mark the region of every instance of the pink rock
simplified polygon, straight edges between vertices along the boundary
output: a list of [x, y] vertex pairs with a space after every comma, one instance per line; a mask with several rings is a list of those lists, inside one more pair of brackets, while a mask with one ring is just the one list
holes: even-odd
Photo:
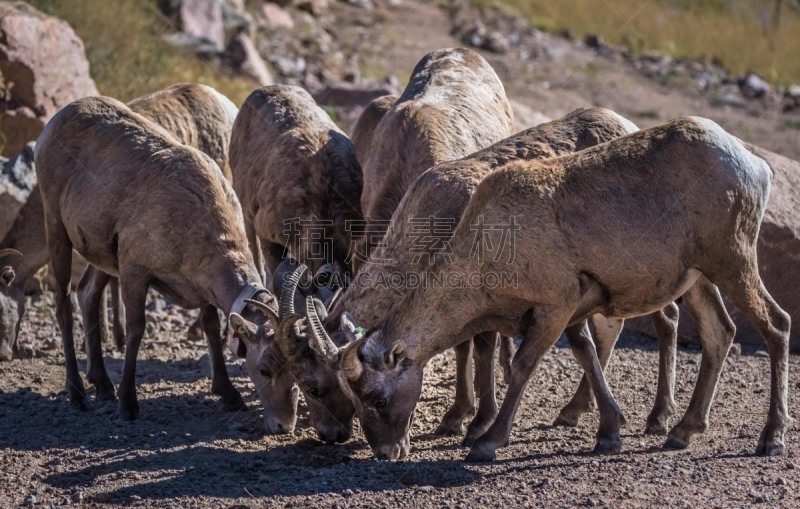
[[262, 9], [262, 17], [266, 26], [270, 28], [280, 28], [291, 29], [295, 26], [292, 18], [288, 11], [275, 3], [268, 2], [263, 4]]
[[206, 39], [220, 49], [224, 47], [225, 37], [223, 19], [223, 6], [221, 2], [216, 0], [182, 0], [180, 8], [180, 26], [184, 33], [199, 38]]
[[47, 15], [22, 2], [0, 1], [0, 120], [0, 144], [4, 155], [13, 157], [19, 153], [27, 142], [35, 140], [46, 122], [63, 106], [79, 98], [99, 94], [89, 72], [89, 64], [85, 56], [83, 43], [65, 21]]

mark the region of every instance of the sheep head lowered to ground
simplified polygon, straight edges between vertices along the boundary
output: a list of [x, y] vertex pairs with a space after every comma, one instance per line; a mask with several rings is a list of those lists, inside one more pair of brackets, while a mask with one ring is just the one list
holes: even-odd
[[[448, 253], [420, 250], [415, 242], [418, 237], [414, 232], [418, 218], [452, 219], [452, 229], [458, 223], [471, 195], [482, 179], [501, 165], [516, 159], [539, 159], [574, 152], [637, 130], [635, 125], [609, 110], [595, 108], [577, 110], [558, 120], [528, 129], [463, 159], [438, 165], [422, 174], [411, 187], [396, 211], [385, 239], [339, 299], [326, 310], [327, 318], [319, 317], [325, 329], [338, 348], [352, 340], [354, 331], [353, 320], [366, 329], [376, 326], [384, 316], [389, 315], [411, 290], [408, 284], [389, 284], [392, 274], [420, 274], [428, 270], [430, 260]], [[485, 401], [482, 397], [474, 425], [479, 428], [492, 420], [497, 410], [493, 396]], [[494, 369], [484, 369], [487, 378], [480, 380], [480, 394], [494, 394]], [[308, 355], [318, 355], [317, 370], [334, 371], [312, 342], [312, 348], [303, 351]], [[439, 248], [449, 242], [452, 230], [442, 228], [436, 231], [441, 236]], [[495, 348], [493, 339], [485, 362], [491, 367]], [[341, 319], [346, 311], [351, 318]]]
[[248, 345], [238, 339], [248, 339], [249, 330], [255, 331], [252, 325], [237, 315], [231, 315], [231, 322], [236, 325], [231, 329], [240, 332], [231, 338], [231, 346], [239, 357], [245, 357], [249, 372], [256, 386], [266, 386], [275, 375], [283, 370], [290, 373], [303, 393], [310, 410], [310, 416], [320, 440], [327, 443], [346, 442], [352, 435], [352, 428], [355, 411], [352, 403], [340, 389], [335, 371], [326, 367], [319, 357], [310, 352], [306, 332], [301, 332], [298, 320], [306, 315], [306, 303], [309, 298], [318, 305], [317, 313], [325, 317], [326, 307], [339, 294], [330, 292], [325, 286], [317, 286], [308, 267], [288, 258], [279, 265], [274, 274], [275, 293], [280, 303], [280, 319], [275, 336], [268, 341], [261, 341]]
[[[239, 203], [228, 181], [210, 158], [198, 150], [182, 144], [162, 128], [112, 98], [83, 98], [65, 107], [50, 120], [39, 138], [35, 155], [52, 268], [56, 279], [57, 316], [63, 339], [67, 371], [67, 392], [71, 403], [86, 409], [88, 402], [75, 359], [69, 274], [73, 246], [90, 264], [86, 271], [94, 271], [95, 288], [102, 288], [112, 274], [119, 277], [123, 301], [127, 311], [125, 361], [119, 391], [118, 417], [135, 420], [139, 409], [135, 389], [135, 362], [145, 323], [145, 301], [148, 288], [154, 288], [181, 307], [201, 308], [213, 369], [212, 392], [220, 395], [227, 409], [240, 409], [245, 405], [226, 374], [217, 309], [237, 313], [257, 328], [251, 340], [270, 341], [277, 324], [275, 296], [264, 290], [247, 243]], [[291, 376], [275, 376], [270, 390], [258, 393], [268, 395], [264, 412], [267, 431], [286, 432], [294, 429], [297, 399]], [[105, 369], [99, 348], [89, 359], [88, 379], [96, 386], [100, 399], [114, 399], [113, 388]], [[85, 326], [90, 330], [97, 324], [88, 322]], [[246, 305], [245, 297], [257, 304]]]
[[[516, 273], [517, 285], [454, 289], [441, 285], [419, 286], [364, 336], [341, 350], [321, 334], [317, 336], [332, 361], [337, 363], [342, 388], [352, 397], [369, 443], [379, 456], [392, 459], [407, 455], [410, 423], [421, 388], [423, 366], [432, 356], [485, 329], [524, 336], [512, 366], [512, 380], [496, 420], [471, 448], [469, 461], [493, 460], [496, 449], [507, 443], [521, 395], [537, 363], [566, 328], [583, 322], [594, 313], [621, 318], [651, 313], [682, 295], [702, 325], [703, 360], [695, 391], [684, 418], [670, 431], [666, 447], [685, 447], [692, 435], [707, 429], [710, 404], [735, 330], [714, 284], [762, 331], [771, 356], [772, 390], [767, 423], [759, 439], [757, 453], [772, 454], [783, 451], [783, 437], [790, 421], [786, 404], [789, 318], [772, 300], [760, 280], [756, 259], [756, 243], [773, 176], [768, 165], [710, 120], [684, 117], [573, 154], [538, 162], [513, 161], [503, 165], [480, 182], [452, 238], [453, 260], [439, 260], [429, 271], [434, 274], [459, 276]], [[480, 243], [481, 253], [472, 250], [486, 232], [480, 225], [505, 225], [517, 233], [512, 244], [500, 245], [497, 231], [492, 244]], [[603, 203], [602, 207], [587, 210], [586, 203]]]
[[333, 273], [341, 285], [350, 273], [349, 255], [353, 230], [361, 227], [362, 217], [359, 202], [362, 184], [361, 172], [352, 143], [308, 93], [298, 86], [275, 85], [257, 89], [245, 101], [233, 127], [230, 152], [234, 188], [242, 205], [246, 230], [254, 258], [262, 270], [261, 255], [265, 254], [267, 267], [272, 274], [287, 253], [309, 266], [316, 275], [321, 269]]
[[[162, 126], [182, 143], [201, 150], [214, 160], [230, 181], [230, 170], [227, 156], [232, 126], [238, 110], [230, 100], [211, 87], [197, 84], [179, 84], [131, 101], [129, 105], [132, 110]], [[24, 311], [24, 285], [39, 269], [47, 264], [49, 257], [46, 240], [41, 196], [37, 187], [32, 192], [9, 230], [0, 242], [0, 248], [12, 248], [24, 253], [26, 256], [0, 256], [0, 265], [8, 265], [16, 272], [16, 279], [5, 293], [17, 302], [18, 309], [16, 331]], [[114, 337], [120, 349], [124, 347], [124, 321], [121, 317], [123, 311], [117, 306], [114, 317]], [[0, 351], [8, 350], [7, 345], [15, 346], [18, 338], [15, 334], [6, 342], [0, 337]], [[12, 308], [8, 307], [0, 310], [0, 319], [6, 320], [4, 313]]]

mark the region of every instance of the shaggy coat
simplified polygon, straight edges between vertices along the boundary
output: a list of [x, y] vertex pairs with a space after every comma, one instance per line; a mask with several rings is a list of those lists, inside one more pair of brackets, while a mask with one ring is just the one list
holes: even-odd
[[[783, 437], [789, 423], [786, 397], [789, 319], [768, 294], [759, 277], [756, 259], [756, 240], [769, 193], [772, 173], [768, 165], [709, 119], [682, 118], [572, 154], [542, 161], [510, 161], [487, 176], [477, 187], [452, 238], [453, 260], [438, 260], [429, 271], [443, 275], [487, 274], [514, 271], [518, 276], [518, 285], [461, 289], [457, 293], [443, 285], [418, 286], [363, 339], [349, 345], [341, 357], [340, 382], [354, 400], [368, 440], [388, 457], [399, 457], [408, 447], [408, 425], [421, 388], [423, 367], [428, 359], [485, 329], [523, 335], [523, 342], [512, 363], [512, 380], [496, 421], [473, 444], [468, 460], [493, 460], [496, 448], [506, 445], [520, 399], [535, 366], [564, 330], [582, 326], [593, 313], [621, 319], [651, 313], [683, 295], [687, 308], [701, 324], [703, 348], [701, 371], [690, 406], [681, 422], [671, 430], [666, 446], [685, 447], [693, 434], [705, 431], [716, 384], [735, 330], [714, 284], [759, 328], [769, 347], [772, 371], [772, 390], [767, 423], [759, 440], [758, 453], [775, 454], [783, 450]], [[477, 225], [507, 225], [518, 224], [512, 257], [497, 236], [481, 257], [473, 251]], [[616, 406], [601, 408], [601, 433], [620, 424]], [[381, 407], [377, 414], [370, 412], [375, 404]]]
[[[243, 408], [242, 398], [231, 384], [225, 368], [217, 309], [229, 312], [240, 294], [250, 285], [261, 284], [242, 225], [241, 210], [234, 191], [213, 160], [200, 151], [180, 143], [164, 129], [111, 98], [96, 97], [77, 100], [58, 112], [44, 129], [35, 148], [36, 165], [52, 267], [57, 284], [57, 315], [63, 338], [67, 368], [67, 391], [71, 402], [85, 409], [87, 402], [75, 359], [69, 273], [73, 248], [91, 264], [89, 287], [95, 289], [89, 302], [98, 300], [109, 277], [118, 275], [127, 316], [125, 364], [119, 390], [119, 417], [134, 420], [138, 414], [135, 386], [135, 363], [145, 324], [145, 299], [150, 286], [177, 304], [189, 308], [203, 308], [203, 324], [208, 340], [214, 374], [212, 392], [221, 395], [227, 409]], [[89, 380], [98, 388], [98, 398], [113, 399], [113, 387], [106, 373], [99, 348], [93, 348], [89, 363]], [[258, 325], [267, 321], [252, 307], [239, 309]], [[252, 297], [272, 306], [275, 298], [263, 290]], [[97, 317], [90, 315], [89, 334], [96, 328]], [[294, 426], [294, 410], [288, 409], [287, 420]], [[284, 397], [291, 399], [290, 383]]]
[[367, 221], [368, 230], [359, 254], [366, 259], [380, 239], [403, 196], [419, 175], [436, 164], [462, 158], [509, 136], [514, 130], [513, 115], [502, 84], [492, 68], [477, 52], [463, 48], [438, 50], [427, 54], [417, 65], [404, 92], [378, 124], [372, 137], [381, 144], [373, 144], [364, 161], [364, 188], [361, 197], [361, 206]]
[[335, 264], [341, 277], [350, 271], [347, 259], [350, 253], [353, 229], [360, 229], [363, 220], [359, 203], [362, 185], [362, 175], [352, 143], [308, 93], [298, 86], [275, 85], [256, 90], [245, 101], [233, 127], [230, 154], [234, 187], [242, 205], [246, 229], [254, 257], [259, 267], [263, 251], [269, 271], [273, 273], [288, 251], [315, 273], [326, 264]]
[[[198, 149], [210, 156], [230, 181], [230, 172], [227, 154], [233, 124], [238, 110], [230, 100], [209, 86], [194, 84], [178, 84], [158, 92], [131, 101], [129, 105], [132, 110], [162, 126], [182, 143]], [[22, 257], [16, 256], [0, 257], [0, 264], [12, 267], [16, 274], [15, 282], [8, 288], [8, 294], [16, 301], [19, 308], [17, 323], [13, 337], [0, 337], [0, 361], [10, 359], [10, 351], [16, 347], [19, 322], [24, 313], [24, 284], [42, 267], [47, 264], [49, 257], [47, 247], [41, 198], [38, 188], [33, 190], [11, 227], [0, 243], [0, 248], [12, 248], [22, 253]], [[122, 321], [117, 313], [114, 322], [114, 334], [118, 347], [124, 347], [124, 335]], [[1, 352], [8, 351], [7, 357]]]

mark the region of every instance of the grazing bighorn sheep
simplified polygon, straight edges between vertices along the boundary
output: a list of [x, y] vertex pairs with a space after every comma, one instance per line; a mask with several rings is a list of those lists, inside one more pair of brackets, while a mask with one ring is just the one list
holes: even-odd
[[[123, 302], [127, 311], [125, 360], [119, 391], [118, 417], [128, 420], [135, 419], [139, 413], [135, 384], [135, 363], [145, 324], [145, 298], [151, 286], [180, 306], [201, 309], [213, 370], [212, 392], [221, 396], [226, 409], [237, 410], [246, 406], [227, 376], [217, 308], [241, 315], [258, 329], [258, 340], [267, 340], [277, 327], [274, 296], [264, 289], [248, 246], [239, 205], [231, 186], [210, 158], [196, 149], [183, 145], [162, 128], [112, 98], [94, 97], [81, 99], [66, 106], [49, 121], [37, 142], [35, 158], [52, 268], [57, 283], [56, 296], [58, 322], [62, 332], [67, 372], [67, 392], [71, 403], [82, 408], [89, 406], [75, 358], [69, 271], [73, 246], [91, 265], [91, 278], [87, 283], [87, 329], [97, 326], [98, 318], [95, 312], [103, 288], [112, 274], [119, 277]], [[286, 432], [294, 428], [297, 400], [287, 376], [283, 386], [274, 386], [264, 415], [269, 432]], [[98, 390], [98, 399], [115, 399], [99, 350], [90, 351], [88, 377]]]
[[[767, 342], [771, 361], [771, 398], [767, 422], [759, 439], [757, 454], [776, 454], [783, 451], [783, 436], [789, 424], [787, 388], [789, 316], [777, 306], [761, 282], [756, 261], [756, 242], [773, 175], [768, 165], [712, 121], [695, 117], [678, 119], [579, 152], [539, 162], [515, 161], [503, 165], [480, 182], [452, 238], [453, 261], [437, 261], [429, 273], [463, 275], [516, 271], [519, 277], [517, 288], [481, 289], [466, 288], [457, 293], [438, 284], [417, 288], [373, 329], [340, 351], [320, 326], [311, 327], [319, 346], [338, 367], [341, 385], [353, 400], [369, 443], [381, 456], [393, 459], [407, 454], [410, 420], [421, 390], [423, 366], [430, 357], [486, 329], [525, 335], [512, 364], [512, 381], [495, 422], [473, 443], [467, 461], [492, 461], [497, 448], [507, 444], [520, 398], [535, 366], [565, 328], [587, 338], [586, 318], [598, 313], [617, 319], [654, 312], [683, 294], [684, 304], [699, 323], [703, 348], [701, 370], [691, 402], [682, 420], [670, 432], [665, 447], [686, 447], [692, 435], [708, 428], [708, 415], [718, 379], [735, 331], [717, 287], [757, 326]], [[486, 225], [518, 225], [513, 261], [504, 247], [481, 244], [481, 253], [472, 252], [477, 237], [482, 241]], [[621, 415], [609, 395], [601, 404], [601, 434], [618, 429]], [[603, 381], [597, 358], [583, 368], [595, 380]], [[605, 203], [587, 212], [586, 203]]]
[[[339, 330], [343, 325], [339, 319], [345, 310], [356, 316], [360, 324], [368, 328], [377, 325], [385, 314], [389, 314], [410, 290], [402, 285], [390, 285], [393, 275], [422, 273], [428, 269], [427, 256], [435, 257], [448, 253], [426, 251], [426, 247], [415, 246], [416, 219], [433, 217], [442, 220], [450, 219], [454, 228], [479, 182], [499, 165], [515, 159], [540, 159], [576, 151], [636, 130], [636, 126], [612, 112], [602, 109], [577, 110], [559, 120], [528, 129], [464, 159], [438, 165], [422, 174], [412, 186], [393, 217], [393, 226], [370, 260], [333, 307], [326, 310], [329, 318], [323, 322], [338, 346], [345, 344], [349, 339]], [[497, 412], [494, 394], [494, 355], [496, 342], [494, 332], [476, 335], [475, 347], [478, 386], [482, 396], [478, 412], [469, 428], [464, 442], [468, 443], [490, 424]], [[474, 410], [474, 397], [469, 384], [469, 363], [459, 358], [457, 366], [457, 396], [453, 406], [442, 420], [439, 432], [460, 433], [463, 420]], [[577, 419], [591, 402], [591, 394], [583, 395], [583, 386], [569, 407], [573, 413], [561, 412]], [[440, 248], [448, 244], [452, 231], [445, 226], [428, 233]], [[602, 346], [610, 342], [609, 351], [617, 337], [603, 331], [597, 336], [603, 339]], [[661, 343], [675, 344], [672, 334], [662, 334]], [[672, 402], [672, 386], [667, 382], [667, 402]], [[327, 369], [322, 357], [318, 363], [319, 369]], [[658, 397], [656, 408], [663, 399]], [[604, 364], [609, 357], [604, 353]], [[458, 346], [471, 346], [466, 342]], [[597, 348], [602, 355], [605, 349]]]
[[[132, 101], [129, 105], [131, 109], [165, 128], [182, 143], [200, 149], [215, 161], [230, 181], [230, 172], [227, 155], [232, 126], [238, 110], [230, 100], [211, 87], [197, 84], [178, 84]], [[0, 351], [15, 347], [18, 337], [19, 323], [24, 313], [24, 283], [48, 262], [49, 256], [47, 247], [41, 198], [38, 189], [34, 189], [15, 220], [12, 226], [0, 243], [0, 248], [12, 248], [25, 254], [20, 257], [0, 257], [0, 265], [7, 263], [16, 273], [15, 283], [8, 288], [8, 295], [13, 299], [1, 313], [9, 311], [16, 301], [16, 333], [5, 340], [0, 336]], [[111, 280], [113, 309], [113, 335], [118, 348], [124, 349], [124, 309], [118, 305], [118, 290], [115, 278]], [[99, 313], [104, 324], [106, 312], [102, 309]], [[107, 328], [103, 324], [98, 332], [103, 334]], [[196, 322], [190, 330], [199, 330]], [[101, 299], [101, 306], [105, 306], [105, 299]], [[82, 293], [80, 284], [78, 290]]]
[[[439, 163], [462, 158], [510, 135], [514, 131], [513, 114], [502, 83], [490, 65], [476, 52], [463, 48], [450, 48], [430, 52], [416, 65], [408, 84], [400, 97], [390, 106], [391, 96], [380, 97], [369, 105], [354, 128], [354, 143], [363, 164], [364, 182], [361, 204], [366, 217], [365, 234], [357, 241], [354, 265], [358, 272], [386, 231], [389, 222], [406, 191], [425, 170]], [[439, 431], [443, 433], [460, 433], [463, 419], [474, 408], [472, 404], [462, 408], [461, 401], [474, 402], [473, 386], [470, 381], [472, 345], [467, 343], [456, 348], [458, 372], [455, 405], [447, 414]], [[508, 361], [513, 347], [511, 338], [503, 338], [501, 345], [501, 360]]]
[[232, 341], [232, 345], [241, 349], [235, 353], [241, 357], [247, 357], [249, 366], [252, 356], [262, 360], [259, 369], [249, 369], [255, 385], [265, 384], [278, 373], [288, 372], [303, 392], [310, 411], [310, 416], [320, 440], [327, 443], [345, 442], [351, 437], [355, 408], [347, 396], [341, 391], [335, 371], [328, 368], [308, 351], [308, 342], [299, 343], [291, 332], [299, 319], [305, 316], [306, 298], [313, 298], [318, 304], [318, 313], [325, 317], [326, 307], [337, 294], [331, 294], [325, 286], [316, 286], [311, 273], [304, 264], [298, 264], [290, 257], [280, 263], [274, 274], [275, 294], [280, 303], [278, 328], [273, 341], [257, 343], [256, 349], [251, 345], [255, 342], [246, 334], [254, 328], [244, 319], [234, 314], [230, 322], [242, 327], [242, 333], [250, 340], [251, 346], [244, 345], [240, 342]]
[[257, 89], [246, 99], [233, 127], [230, 152], [234, 188], [242, 205], [248, 239], [258, 267], [263, 270], [262, 253], [271, 274], [288, 252], [310, 267], [315, 274], [327, 264], [332, 264], [334, 278], [341, 283], [350, 272], [350, 265], [347, 259], [351, 249], [352, 225], [358, 227], [363, 220], [359, 203], [362, 184], [362, 176], [352, 143], [308, 93], [298, 86], [274, 85]]
[[[357, 232], [363, 221], [360, 210], [361, 172], [353, 145], [305, 90], [296, 86], [276, 85], [255, 90], [245, 101], [234, 125], [230, 153], [234, 187], [242, 204], [248, 240], [258, 267], [262, 269], [261, 254], [265, 254], [274, 292], [295, 295], [296, 287], [282, 293], [284, 274], [296, 283], [307, 276], [288, 259], [281, 261], [287, 252], [310, 266], [316, 276], [322, 271], [331, 272], [329, 285], [343, 284], [349, 276], [350, 268], [347, 258], [350, 252], [353, 226]], [[278, 373], [288, 373], [294, 376], [308, 403], [320, 439], [326, 442], [344, 442], [351, 436], [354, 407], [339, 388], [335, 372], [320, 372], [298, 358], [294, 350], [281, 341], [261, 342], [256, 353], [251, 353], [247, 344], [237, 354], [265, 356], [273, 361], [254, 374], [254, 382], [258, 386], [260, 376], [266, 380]], [[283, 302], [280, 312], [281, 323], [294, 313], [294, 308]], [[243, 332], [253, 329], [244, 323]], [[323, 286], [314, 291], [327, 292]]]

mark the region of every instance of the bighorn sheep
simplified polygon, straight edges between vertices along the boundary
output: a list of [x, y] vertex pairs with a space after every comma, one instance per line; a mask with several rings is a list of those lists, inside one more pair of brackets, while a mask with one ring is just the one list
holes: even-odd
[[300, 87], [284, 85], [272, 85], [255, 90], [245, 101], [233, 127], [230, 152], [234, 188], [242, 205], [248, 239], [258, 267], [263, 271], [262, 252], [269, 270], [272, 274], [287, 252], [291, 252], [295, 259], [307, 264], [315, 274], [327, 264], [332, 264], [334, 277], [342, 283], [351, 270], [347, 259], [351, 249], [352, 226], [358, 227], [363, 220], [359, 203], [362, 184], [362, 176], [352, 143], [308, 93]]
[[[276, 327], [275, 297], [264, 290], [242, 226], [241, 210], [231, 186], [211, 159], [197, 149], [181, 144], [165, 130], [112, 98], [94, 97], [77, 100], [59, 111], [48, 123], [38, 140], [35, 156], [52, 269], [56, 280], [57, 317], [62, 334], [66, 360], [68, 396], [72, 404], [86, 409], [87, 399], [75, 358], [69, 271], [73, 246], [90, 264], [87, 268], [87, 331], [96, 326], [98, 318], [95, 312], [103, 287], [112, 275], [119, 277], [123, 302], [127, 311], [125, 360], [119, 391], [118, 417], [128, 420], [135, 419], [139, 412], [135, 384], [135, 363], [145, 324], [145, 301], [148, 288], [153, 287], [179, 305], [201, 309], [213, 368], [212, 392], [221, 396], [226, 409], [236, 410], [246, 406], [227, 376], [217, 308], [246, 318], [259, 332], [259, 340], [273, 334]], [[265, 403], [265, 424], [271, 432], [285, 432], [294, 428], [297, 400], [289, 377], [278, 377], [269, 401]], [[114, 400], [113, 388], [98, 350], [90, 350], [88, 378], [96, 386], [99, 399]]]
[[[430, 52], [422, 58], [413, 71], [409, 82], [402, 94], [380, 120], [371, 136], [381, 143], [368, 152], [363, 165], [364, 183], [361, 198], [361, 207], [367, 221], [366, 230], [358, 255], [365, 260], [382, 237], [395, 210], [409, 187], [421, 173], [438, 163], [460, 159], [510, 135], [514, 131], [513, 114], [502, 83], [486, 60], [474, 51], [464, 48], [449, 48]], [[379, 113], [382, 107], [377, 104], [375, 109]]]
[[[427, 271], [427, 260], [444, 255], [452, 232], [445, 223], [430, 231], [424, 231], [426, 242], [418, 243], [419, 218], [437, 218], [455, 228], [473, 191], [480, 181], [500, 164], [517, 159], [540, 159], [576, 151], [636, 130], [636, 126], [612, 112], [602, 109], [577, 110], [559, 120], [528, 129], [464, 159], [438, 165], [422, 174], [411, 187], [394, 215], [392, 225], [383, 243], [334, 306], [325, 312], [330, 313], [324, 324], [339, 346], [348, 340], [339, 330], [343, 325], [340, 320], [342, 311], [348, 310], [367, 328], [378, 324], [383, 315], [389, 314], [409, 290], [406, 278]], [[496, 340], [494, 332], [477, 335], [475, 343], [478, 386], [482, 395], [478, 413], [469, 428], [464, 442], [468, 443], [490, 424], [497, 412], [494, 394], [494, 374], [493, 365]], [[460, 359], [457, 365], [457, 396], [453, 406], [442, 420], [439, 432], [460, 433], [463, 420], [474, 411], [474, 398], [469, 381], [469, 364]], [[580, 414], [587, 410], [592, 398], [583, 384], [570, 405], [565, 408], [560, 424], [575, 424]], [[665, 369], [665, 376], [659, 376], [659, 394], [653, 414], [662, 418], [661, 407], [673, 405], [671, 378]], [[605, 364], [616, 337], [606, 326], [598, 335]], [[674, 334], [665, 333], [659, 343], [674, 348]], [[319, 369], [327, 369], [322, 358], [318, 364]], [[390, 282], [399, 275], [399, 285]], [[599, 322], [604, 318], [597, 316], [594, 321]], [[305, 351], [312, 356], [314, 349]], [[471, 346], [466, 342], [458, 346]]]
[[[356, 244], [354, 267], [359, 271], [385, 233], [391, 218], [409, 186], [426, 170], [438, 163], [462, 158], [510, 135], [513, 131], [513, 114], [502, 84], [492, 68], [479, 54], [469, 49], [458, 48], [433, 51], [424, 56], [415, 67], [408, 84], [399, 99], [389, 106], [390, 96], [377, 99], [365, 110], [354, 129], [354, 139], [359, 157], [363, 159], [364, 183], [361, 204], [366, 217], [365, 233]], [[472, 412], [474, 405], [462, 406], [460, 402], [474, 402], [473, 386], [470, 380], [472, 345], [467, 343], [456, 348], [458, 379], [454, 406], [445, 414], [440, 433], [461, 433], [463, 418]], [[504, 337], [501, 343], [501, 363], [506, 371], [513, 345], [511, 338]]]
[[[312, 268], [314, 275], [329, 271], [331, 287], [344, 284], [350, 273], [349, 256], [353, 229], [357, 231], [363, 221], [360, 210], [361, 172], [353, 145], [306, 91], [296, 86], [274, 85], [255, 90], [245, 101], [233, 127], [230, 155], [234, 187], [242, 204], [248, 240], [258, 267], [262, 269], [261, 254], [265, 254], [275, 293], [282, 293], [284, 274], [296, 284], [307, 275], [288, 259], [281, 261], [288, 252]], [[344, 442], [351, 436], [354, 407], [339, 388], [333, 371], [321, 372], [302, 362], [295, 362], [294, 352], [287, 351], [282, 341], [256, 343], [257, 351], [250, 352], [249, 345], [240, 343], [237, 354], [254, 355], [271, 359], [273, 363], [252, 374], [257, 387], [261, 376], [287, 372], [294, 376], [308, 403], [320, 439], [326, 442]], [[282, 322], [295, 314], [294, 308], [282, 300], [280, 315]], [[328, 290], [324, 287], [313, 290], [321, 297]], [[242, 331], [254, 330], [245, 323]], [[296, 287], [285, 292], [294, 296]]]
[[[165, 128], [182, 143], [200, 149], [215, 161], [230, 181], [230, 173], [227, 156], [232, 126], [238, 111], [235, 105], [226, 97], [211, 87], [197, 84], [178, 84], [132, 101], [129, 105], [131, 109]], [[0, 352], [9, 351], [16, 346], [19, 327], [19, 323], [24, 313], [24, 283], [49, 261], [41, 199], [38, 189], [34, 189], [15, 220], [10, 230], [0, 242], [0, 248], [12, 248], [24, 254], [20, 256], [0, 257], [0, 265], [7, 264], [16, 272], [16, 282], [8, 288], [8, 294], [12, 299], [0, 313], [9, 312], [13, 306], [17, 322], [14, 334], [6, 338], [0, 337]], [[113, 335], [118, 348], [124, 348], [124, 311], [118, 304], [118, 291], [115, 278], [112, 282], [112, 301], [114, 305]], [[105, 322], [106, 311], [100, 310], [101, 320]], [[195, 323], [190, 330], [203, 332]], [[106, 328], [103, 324], [99, 332], [104, 333]], [[102, 298], [101, 306], [106, 302]], [[1, 314], [0, 319], [6, 320]]]
[[[453, 290], [442, 285], [420, 285], [363, 337], [340, 350], [320, 327], [311, 327], [320, 349], [338, 366], [341, 386], [353, 399], [366, 436], [377, 455], [392, 459], [407, 455], [410, 420], [421, 390], [423, 366], [428, 359], [481, 331], [522, 332], [525, 336], [512, 364], [512, 381], [495, 422], [473, 443], [467, 461], [493, 460], [496, 449], [507, 443], [522, 393], [537, 363], [565, 329], [587, 338], [586, 318], [598, 313], [620, 319], [654, 312], [683, 294], [685, 306], [699, 323], [703, 348], [701, 370], [691, 402], [683, 418], [670, 432], [665, 447], [686, 447], [692, 435], [704, 431], [719, 375], [735, 331], [717, 287], [757, 326], [767, 342], [771, 361], [771, 398], [767, 422], [759, 439], [757, 454], [780, 454], [788, 425], [787, 388], [789, 316], [778, 307], [761, 282], [756, 261], [756, 242], [772, 179], [770, 167], [712, 121], [694, 117], [678, 119], [572, 154], [542, 161], [512, 161], [499, 167], [479, 184], [452, 238], [453, 260], [438, 260], [428, 274], [462, 277], [513, 272], [520, 278], [516, 287]], [[618, 432], [621, 415], [610, 397], [601, 403], [601, 435]], [[483, 243], [490, 225], [504, 225], [516, 232], [515, 243]], [[594, 381], [603, 381], [597, 358], [583, 365]], [[605, 203], [587, 213], [586, 203]]]

